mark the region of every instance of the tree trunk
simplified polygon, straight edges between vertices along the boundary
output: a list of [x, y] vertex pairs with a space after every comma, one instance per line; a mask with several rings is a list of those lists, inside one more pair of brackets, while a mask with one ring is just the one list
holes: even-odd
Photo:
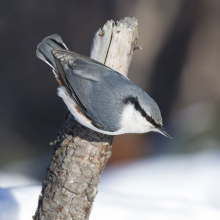
[[[94, 199], [98, 191], [99, 178], [107, 162], [111, 155], [113, 136], [101, 134], [84, 127], [74, 120], [73, 116], [69, 112], [61, 128], [57, 139], [53, 142], [54, 154], [46, 175], [42, 188], [42, 194], [39, 198], [38, 207], [34, 219], [37, 220], [84, 220], [89, 219], [89, 217]], [[91, 50], [91, 58], [96, 60], [127, 76], [128, 70], [134, 49], [140, 49], [137, 45], [138, 33], [137, 28], [138, 24], [136, 18], [125, 18], [119, 22], [109, 21], [95, 34]]]

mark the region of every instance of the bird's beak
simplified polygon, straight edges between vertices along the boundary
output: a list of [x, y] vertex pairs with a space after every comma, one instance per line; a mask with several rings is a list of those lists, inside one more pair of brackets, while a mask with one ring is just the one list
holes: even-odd
[[163, 127], [159, 127], [161, 128], [157, 128], [157, 131], [163, 135], [171, 139], [173, 139], [164, 129]]

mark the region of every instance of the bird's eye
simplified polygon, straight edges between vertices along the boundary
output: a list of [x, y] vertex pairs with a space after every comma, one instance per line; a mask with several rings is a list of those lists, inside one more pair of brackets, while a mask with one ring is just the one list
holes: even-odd
[[152, 121], [152, 117], [148, 115], [146, 117], [147, 121], [151, 122]]

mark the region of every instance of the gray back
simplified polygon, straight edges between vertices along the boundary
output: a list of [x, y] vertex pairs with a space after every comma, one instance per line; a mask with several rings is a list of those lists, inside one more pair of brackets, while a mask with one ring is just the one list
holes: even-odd
[[[87, 115], [94, 121], [101, 125], [106, 130], [111, 131], [115, 131], [120, 129], [120, 123], [121, 115], [123, 111], [125, 105], [124, 100], [129, 97], [137, 97], [140, 104], [143, 109], [148, 112], [150, 111], [152, 116], [157, 118], [157, 114], [155, 114], [159, 109], [153, 99], [152, 99], [142, 90], [125, 77], [109, 68], [93, 63], [81, 60], [75, 60], [72, 64], [71, 69], [69, 66], [65, 65], [66, 78], [70, 84], [83, 106], [85, 107]], [[150, 110], [149, 105], [152, 106], [152, 111]]]

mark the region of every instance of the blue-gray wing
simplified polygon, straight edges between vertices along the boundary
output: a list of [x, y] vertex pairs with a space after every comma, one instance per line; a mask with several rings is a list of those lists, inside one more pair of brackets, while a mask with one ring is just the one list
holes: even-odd
[[58, 68], [61, 73], [65, 79], [63, 80], [65, 85], [78, 105], [81, 111], [92, 121], [93, 125], [102, 130], [111, 131], [113, 132], [118, 130], [120, 127], [120, 117], [122, 113], [123, 109], [123, 99], [130, 93], [131, 83], [127, 78], [106, 66], [94, 61], [89, 58], [85, 59], [85, 57], [79, 57], [74, 56], [73, 60], [69, 57], [68, 62], [62, 61], [60, 59], [60, 63], [63, 69]]

